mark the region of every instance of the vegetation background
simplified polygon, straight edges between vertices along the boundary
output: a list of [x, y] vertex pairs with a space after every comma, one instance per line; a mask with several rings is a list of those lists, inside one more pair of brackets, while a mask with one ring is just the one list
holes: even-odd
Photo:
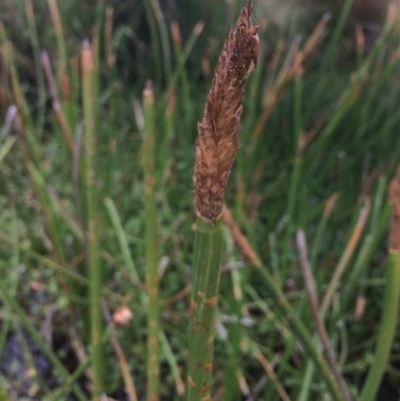
[[[160, 308], [160, 400], [183, 400], [185, 381], [191, 269], [193, 258], [193, 149], [206, 96], [223, 42], [235, 22], [244, 2], [232, 0], [57, 1], [3, 0], [0, 5], [0, 241], [0, 382], [3, 400], [88, 400], [94, 375], [100, 374], [102, 391], [115, 400], [145, 399], [148, 389], [146, 385], [147, 293], [144, 283], [148, 262], [148, 223], [155, 229], [159, 293], [156, 300]], [[316, 350], [320, 349], [301, 270], [296, 233], [300, 228], [305, 234], [317, 297], [325, 307], [322, 316], [341, 372], [354, 399], [358, 397], [373, 359], [387, 285], [387, 252], [390, 209], [386, 192], [400, 158], [399, 12], [398, 3], [363, 1], [257, 1], [253, 15], [260, 26], [260, 62], [247, 83], [239, 154], [229, 182], [226, 202], [238, 224], [314, 339]], [[214, 400], [332, 400], [321, 370], [313, 369], [311, 359], [262, 279], [239, 252], [226, 229], [218, 314], [214, 374]], [[398, 400], [400, 338], [396, 335], [389, 359], [381, 367], [386, 372], [376, 400]], [[154, 222], [149, 223], [144, 190], [146, 157], [154, 157]], [[144, 152], [146, 131], [155, 135], [154, 156]], [[87, 40], [93, 45], [93, 69], [83, 63]], [[154, 102], [142, 98], [148, 79], [152, 82]], [[96, 322], [94, 304], [102, 299], [101, 317]], [[95, 236], [88, 236], [90, 221], [95, 221]], [[92, 336], [94, 324], [100, 336], [100, 345]]]

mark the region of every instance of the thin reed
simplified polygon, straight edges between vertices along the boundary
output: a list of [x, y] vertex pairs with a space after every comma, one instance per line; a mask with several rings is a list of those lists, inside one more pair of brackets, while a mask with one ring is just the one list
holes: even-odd
[[83, 42], [81, 51], [82, 69], [82, 89], [85, 137], [84, 156], [86, 214], [86, 248], [90, 285], [89, 289], [90, 295], [90, 314], [91, 344], [93, 355], [93, 380], [92, 401], [99, 401], [103, 391], [104, 366], [103, 351], [100, 343], [103, 327], [101, 306], [102, 268], [100, 259], [99, 236], [100, 225], [98, 213], [98, 183], [95, 170], [97, 141], [96, 136], [96, 119], [94, 61], [94, 54], [91, 45], [87, 42]]
[[148, 297], [148, 330], [147, 345], [148, 349], [147, 360], [147, 383], [148, 385], [147, 396], [148, 401], [157, 401], [159, 398], [159, 339], [160, 332], [159, 313], [159, 293], [158, 258], [157, 219], [155, 191], [156, 191], [155, 161], [155, 149], [154, 96], [152, 84], [149, 80], [143, 93], [144, 124], [143, 153], [144, 184], [145, 226], [146, 254], [146, 285]]

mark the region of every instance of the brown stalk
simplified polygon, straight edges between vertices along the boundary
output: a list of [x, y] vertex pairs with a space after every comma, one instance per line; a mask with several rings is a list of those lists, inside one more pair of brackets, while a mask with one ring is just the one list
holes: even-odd
[[396, 174], [391, 183], [389, 189], [389, 202], [392, 206], [392, 210], [390, 226], [389, 233], [389, 252], [395, 253], [400, 251], [400, 165], [397, 169]]
[[336, 204], [337, 200], [338, 200], [340, 195], [339, 192], [334, 192], [328, 199], [324, 209], [323, 215], [328, 218], [331, 214], [333, 209]]
[[248, 0], [247, 5], [242, 10], [236, 27], [232, 29], [220, 55], [211, 89], [207, 97], [203, 119], [198, 125], [198, 136], [195, 147], [195, 173], [194, 178], [196, 207], [199, 216], [206, 220], [214, 222], [221, 216], [224, 200], [224, 194], [228, 179], [239, 144], [239, 133], [240, 117], [243, 110], [243, 97], [244, 87], [249, 73], [257, 63], [258, 49], [258, 33], [259, 26], [252, 26], [252, 3]]
[[175, 48], [179, 48], [179, 50], [182, 46], [182, 42], [180, 30], [179, 25], [177, 21], [172, 21], [170, 27], [172, 40]]
[[362, 26], [361, 24], [357, 23], [355, 27], [355, 39], [356, 51], [360, 56], [364, 54], [365, 46], [365, 37]]
[[332, 371], [339, 385], [344, 398], [347, 401], [351, 401], [352, 399], [348, 391], [347, 386], [343, 377], [341, 374], [337, 364], [336, 358], [331, 345], [327, 331], [320, 314], [314, 280], [308, 257], [308, 253], [305, 235], [303, 230], [297, 230], [297, 246], [299, 251], [300, 263], [304, 280], [305, 286], [311, 309], [311, 312], [316, 324], [317, 331], [326, 355], [328, 363], [330, 364]]
[[48, 4], [52, 21], [53, 25], [54, 28], [57, 33], [62, 36], [64, 35], [62, 26], [61, 19], [58, 7], [57, 2], [56, 0], [48, 0]]
[[64, 33], [59, 10], [57, 0], [47, 0], [48, 5], [53, 26], [57, 38], [59, 55], [59, 61], [57, 71], [57, 78], [58, 78], [61, 90], [61, 94], [65, 100], [69, 99], [70, 94], [70, 90], [69, 79], [66, 70], [66, 57], [64, 41]]
[[[278, 66], [279, 60], [280, 60], [285, 47], [285, 45], [283, 41], [279, 41], [273, 54], [272, 55], [268, 64], [267, 71], [267, 78], [265, 88], [265, 93], [267, 94], [273, 89], [274, 83], [274, 79], [273, 79]], [[263, 102], [263, 106], [264, 104], [266, 102]]]
[[291, 401], [291, 399], [282, 385], [277, 379], [274, 369], [270, 362], [267, 359], [259, 350], [255, 350], [254, 353], [255, 358], [256, 358], [264, 369], [271, 381], [273, 381], [281, 399], [284, 401]]
[[106, 302], [103, 299], [102, 302], [103, 314], [108, 324], [112, 325], [113, 329], [111, 333], [110, 341], [114, 351], [117, 357], [120, 367], [122, 376], [124, 380], [125, 385], [125, 389], [128, 395], [129, 401], [136, 401], [138, 400], [134, 383], [130, 374], [129, 370], [129, 366], [124, 354], [116, 333], [115, 326], [112, 320], [111, 315]]
[[335, 271], [324, 296], [321, 305], [321, 312], [324, 316], [331, 301], [335, 291], [353, 253], [357, 246], [364, 230], [364, 228], [368, 218], [371, 204], [371, 203], [368, 197], [364, 202], [364, 205], [360, 212], [359, 216], [351, 236], [347, 244], [344, 252]]
[[242, 234], [240, 230], [237, 226], [235, 221], [229, 209], [224, 205], [222, 216], [226, 225], [229, 229], [231, 233], [233, 239], [242, 255], [249, 265], [254, 266], [261, 266], [262, 264], [260, 260], [252, 248], [246, 236]]
[[5, 28], [2, 22], [0, 22], [0, 107], [5, 111], [11, 103], [11, 90], [10, 86], [8, 64], [9, 62], [7, 54], [8, 54], [6, 47], [6, 39]]
[[170, 307], [175, 303], [180, 301], [180, 300], [184, 299], [190, 295], [191, 287], [189, 284], [182, 289], [174, 294], [169, 298], [163, 301], [162, 303], [163, 309]]

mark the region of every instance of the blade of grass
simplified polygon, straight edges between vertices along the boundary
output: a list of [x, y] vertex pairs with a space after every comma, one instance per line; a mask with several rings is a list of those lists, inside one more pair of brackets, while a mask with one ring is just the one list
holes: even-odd
[[[59, 225], [56, 218], [46, 186], [45, 180], [33, 163], [27, 161], [26, 163], [28, 171], [33, 181], [39, 195], [44, 216], [51, 240], [57, 256], [56, 260], [60, 263], [65, 263], [65, 258], [64, 249], [62, 241], [60, 237], [60, 232]], [[60, 276], [60, 283], [63, 283], [64, 279]]]
[[374, 358], [360, 397], [360, 401], [371, 401], [375, 399], [383, 376], [387, 367], [392, 346], [396, 330], [398, 318], [400, 291], [400, 165], [390, 185], [389, 196], [389, 202], [392, 207], [391, 221], [389, 232], [389, 249], [387, 273], [387, 283], [385, 299], [383, 306], [383, 314], [377, 338], [377, 344]]
[[11, 137], [7, 138], [0, 148], [0, 165], [4, 159], [12, 148], [15, 142], [16, 142], [16, 138], [14, 137]]
[[25, 0], [25, 12], [28, 24], [29, 29], [29, 33], [31, 44], [33, 49], [33, 53], [35, 69], [35, 74], [37, 81], [38, 98], [37, 105], [38, 113], [36, 126], [37, 132], [42, 133], [44, 127], [46, 107], [46, 96], [44, 76], [43, 71], [40, 66], [40, 51], [36, 24], [34, 11], [33, 7], [32, 0]]
[[[321, 78], [326, 71], [330, 63], [335, 52], [335, 47], [337, 47], [338, 42], [343, 31], [345, 24], [350, 12], [350, 10], [353, 4], [354, 0], [346, 0], [341, 10], [341, 13], [339, 19], [327, 48], [325, 55], [320, 65], [317, 77], [315, 82], [321, 82]], [[316, 91], [314, 95], [315, 95], [314, 99], [317, 99], [317, 95], [318, 91]]]
[[160, 39], [157, 30], [157, 24], [156, 19], [152, 11], [150, 2], [151, 1], [147, 0], [143, 2], [146, 15], [146, 17], [150, 31], [151, 39], [152, 44], [151, 49], [153, 57], [153, 68], [155, 72], [156, 80], [157, 84], [161, 86], [163, 81], [163, 76], [162, 65], [163, 67], [162, 58], [162, 48], [160, 44]]
[[[179, 83], [176, 88], [179, 92], [178, 96], [183, 100], [181, 104], [183, 108], [183, 118], [185, 119], [185, 123], [188, 128], [192, 126], [193, 114], [193, 108], [191, 96], [191, 88], [187, 71], [182, 67], [179, 78], [177, 79]], [[183, 56], [182, 43], [181, 33], [179, 27], [178, 21], [172, 21], [170, 29], [175, 52], [175, 56], [177, 60], [181, 60]], [[171, 95], [169, 99], [166, 116], [168, 119], [168, 109], [175, 109], [175, 104], [171, 107], [171, 98], [176, 96], [173, 91], [174, 87], [171, 87]], [[174, 103], [177, 102], [174, 98]]]
[[351, 401], [351, 397], [350, 395], [343, 377], [340, 372], [335, 355], [332, 348], [327, 331], [320, 314], [315, 284], [308, 258], [308, 252], [304, 231], [300, 229], [297, 232], [297, 245], [299, 250], [301, 266], [306, 289], [310, 304], [313, 317], [315, 321], [318, 333], [328, 361], [332, 369], [334, 375], [340, 387], [343, 397], [347, 401]]
[[386, 186], [387, 180], [386, 176], [381, 176], [378, 182], [378, 186], [374, 197], [373, 204], [369, 226], [369, 232], [365, 236], [356, 260], [355, 259], [354, 265], [346, 282], [340, 304], [340, 309], [337, 311], [333, 320], [337, 321], [347, 309], [351, 300], [352, 300], [357, 286], [362, 275], [383, 236], [387, 233], [387, 226], [391, 211], [389, 204], [385, 203], [383, 207], [386, 191]]
[[165, 80], [168, 82], [170, 78], [172, 66], [171, 65], [171, 52], [169, 40], [169, 36], [167, 26], [158, 0], [146, 0], [149, 1], [154, 13], [154, 15], [157, 21], [158, 25], [159, 34], [161, 42], [162, 57], [163, 59], [162, 65], [164, 66], [164, 72]]
[[326, 203], [324, 210], [323, 215], [318, 226], [313, 245], [311, 253], [311, 268], [313, 269], [315, 268], [319, 250], [320, 250], [322, 240], [326, 230], [329, 217], [330, 217], [333, 209], [338, 199], [339, 195], [336, 191], [329, 198]]
[[281, 283], [285, 283], [286, 279], [289, 253], [291, 248], [289, 244], [294, 226], [297, 224], [296, 219], [296, 212], [295, 207], [298, 202], [298, 196], [301, 177], [303, 157], [303, 150], [301, 146], [302, 118], [302, 81], [301, 76], [296, 75], [294, 79], [294, 101], [293, 120], [294, 139], [297, 145], [290, 182], [287, 211], [288, 222], [286, 226], [285, 235], [283, 242], [283, 246], [284, 252], [282, 256], [282, 264]]
[[175, 87], [184, 67], [188, 57], [193, 49], [196, 42], [203, 30], [204, 26], [204, 22], [198, 22], [195, 26], [186, 44], [177, 61], [177, 64], [169, 82], [169, 86], [161, 98], [159, 102], [159, 109], [161, 110], [165, 108], [168, 102], [170, 95], [170, 87]]
[[374, 357], [365, 383], [362, 390], [359, 401], [372, 401], [376, 399], [376, 395], [389, 361], [390, 352], [392, 347], [397, 325], [399, 305], [400, 285], [400, 252], [397, 250], [391, 250], [389, 253], [389, 259], [387, 269], [387, 285], [385, 299], [383, 306], [383, 314], [376, 342], [377, 344]]
[[248, 242], [246, 237], [241, 234], [230, 212], [225, 207], [224, 214], [224, 220], [231, 232], [238, 248], [248, 262], [259, 274], [264, 280], [266, 286], [275, 302], [277, 307], [284, 315], [295, 334], [302, 343], [312, 361], [318, 366], [319, 371], [327, 385], [331, 394], [336, 401], [343, 400], [339, 387], [331, 373], [331, 369], [325, 359], [321, 354], [312, 337], [302, 322], [271, 274], [261, 263], [259, 259]]
[[181, 377], [181, 373], [178, 366], [175, 356], [172, 350], [164, 331], [160, 331], [160, 342], [165, 356], [170, 366], [172, 375], [174, 379], [176, 391], [181, 398], [185, 392], [185, 385]]
[[109, 198], [105, 198], [104, 203], [108, 212], [110, 218], [115, 232], [117, 236], [118, 241], [122, 254], [124, 260], [126, 265], [132, 276], [135, 281], [140, 282], [139, 274], [138, 273], [130, 252], [128, 242], [117, 211], [114, 202]]

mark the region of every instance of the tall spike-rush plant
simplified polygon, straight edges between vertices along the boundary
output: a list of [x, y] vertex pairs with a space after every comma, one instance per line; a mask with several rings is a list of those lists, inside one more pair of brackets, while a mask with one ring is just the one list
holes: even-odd
[[146, 222], [145, 220], [146, 258], [147, 267], [146, 276], [146, 283], [148, 298], [148, 302], [147, 307], [148, 311], [147, 368], [148, 392], [147, 397], [148, 401], [157, 401], [159, 397], [159, 320], [158, 271], [157, 232], [155, 188], [156, 179], [155, 174], [155, 153], [154, 120], [154, 97], [152, 84], [149, 80], [143, 93], [144, 119], [143, 154], [143, 164], [145, 187], [145, 208]]
[[92, 401], [99, 401], [101, 396], [102, 388], [102, 374], [104, 366], [100, 341], [102, 330], [101, 303], [101, 286], [102, 282], [98, 232], [99, 226], [97, 200], [97, 186], [95, 170], [96, 141], [95, 132], [95, 88], [94, 65], [94, 55], [92, 47], [88, 42], [83, 42], [81, 53], [82, 65], [82, 89], [85, 135], [85, 159], [84, 157], [86, 197], [87, 219], [86, 237], [87, 243], [87, 256], [89, 269], [90, 285], [89, 289], [90, 295], [90, 312], [91, 340], [93, 360], [93, 386]]
[[190, 313], [189, 356], [187, 384], [187, 401], [211, 400], [211, 388], [214, 336], [214, 327], [217, 303], [217, 296], [223, 247], [222, 228], [223, 230], [222, 211], [226, 185], [239, 145], [239, 132], [240, 118], [243, 108], [243, 99], [244, 87], [249, 73], [257, 63], [258, 49], [258, 26], [252, 25], [252, 1], [248, 0], [247, 4], [242, 10], [236, 26], [231, 31], [220, 56], [211, 89], [207, 97], [203, 119], [198, 125], [198, 136], [195, 148], [195, 173], [194, 178], [197, 215], [193, 274]]

